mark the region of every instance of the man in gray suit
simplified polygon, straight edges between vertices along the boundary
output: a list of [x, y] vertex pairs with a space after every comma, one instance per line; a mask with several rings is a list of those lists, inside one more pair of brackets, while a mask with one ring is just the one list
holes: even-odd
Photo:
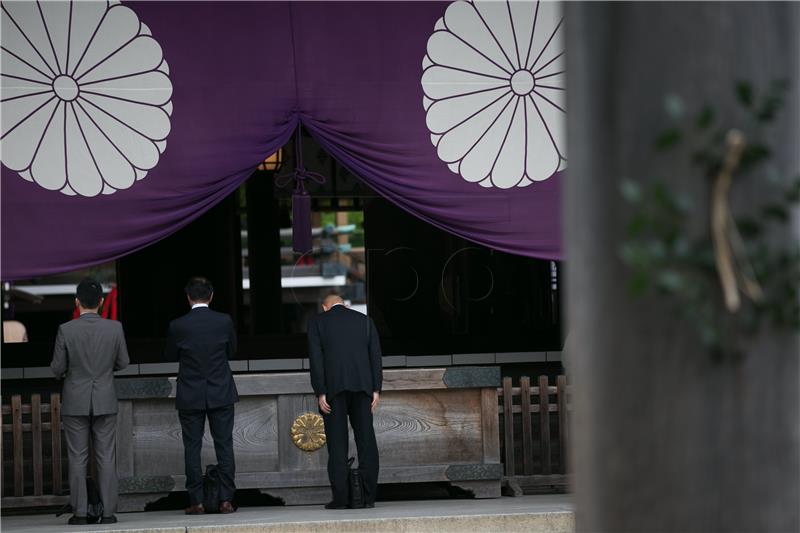
[[87, 498], [86, 479], [90, 433], [93, 440], [97, 466], [99, 493], [104, 509], [101, 524], [114, 523], [118, 497], [118, 483], [116, 471], [116, 425], [117, 403], [113, 372], [125, 368], [129, 361], [122, 325], [116, 321], [104, 319], [97, 312], [103, 303], [102, 286], [95, 279], [84, 279], [77, 287], [76, 304], [80, 311], [80, 317], [59, 326], [51, 369], [57, 378], [65, 378], [62, 395], [62, 421], [69, 456], [70, 500], [74, 515], [69, 520], [69, 524], [78, 525], [87, 524]]

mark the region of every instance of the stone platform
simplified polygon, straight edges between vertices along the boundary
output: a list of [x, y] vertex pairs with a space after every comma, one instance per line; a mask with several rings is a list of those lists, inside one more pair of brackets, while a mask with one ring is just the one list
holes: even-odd
[[566, 495], [539, 495], [512, 498], [506, 497], [490, 500], [442, 500], [378, 502], [374, 509], [328, 511], [319, 506], [263, 507], [246, 507], [231, 515], [209, 515], [189, 517], [175, 511], [144, 512], [118, 514], [119, 522], [112, 527], [102, 525], [92, 526], [66, 526], [67, 515], [57, 518], [52, 515], [7, 516], [2, 518], [2, 531], [6, 533], [115, 532], [138, 533], [218, 533], [295, 532], [309, 533], [348, 532], [360, 533], [375, 532], [483, 532], [572, 533], [574, 529], [574, 515], [570, 497]]

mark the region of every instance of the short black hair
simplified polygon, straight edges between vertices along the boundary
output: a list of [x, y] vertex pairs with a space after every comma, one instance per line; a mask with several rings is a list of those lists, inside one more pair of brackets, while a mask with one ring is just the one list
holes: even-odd
[[103, 289], [101, 284], [96, 280], [92, 278], [84, 278], [78, 285], [76, 291], [76, 296], [79, 301], [81, 306], [85, 309], [94, 309], [98, 307], [103, 294]]
[[196, 302], [205, 302], [210, 300], [213, 294], [214, 290], [213, 286], [207, 278], [197, 276], [189, 279], [184, 289], [185, 292], [189, 299]]

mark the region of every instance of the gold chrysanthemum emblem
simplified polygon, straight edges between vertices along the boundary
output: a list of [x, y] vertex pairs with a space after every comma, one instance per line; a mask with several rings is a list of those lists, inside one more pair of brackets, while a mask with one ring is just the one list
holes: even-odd
[[296, 418], [293, 423], [291, 429], [291, 436], [294, 443], [297, 447], [305, 451], [315, 451], [321, 448], [326, 442], [323, 419], [319, 414], [311, 413], [304, 413]]

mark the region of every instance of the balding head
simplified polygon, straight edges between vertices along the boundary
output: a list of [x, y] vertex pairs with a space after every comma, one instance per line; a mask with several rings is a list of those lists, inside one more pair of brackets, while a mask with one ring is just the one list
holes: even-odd
[[331, 293], [325, 297], [322, 303], [323, 310], [327, 312], [337, 304], [344, 304], [344, 300], [339, 295], [335, 293]]

